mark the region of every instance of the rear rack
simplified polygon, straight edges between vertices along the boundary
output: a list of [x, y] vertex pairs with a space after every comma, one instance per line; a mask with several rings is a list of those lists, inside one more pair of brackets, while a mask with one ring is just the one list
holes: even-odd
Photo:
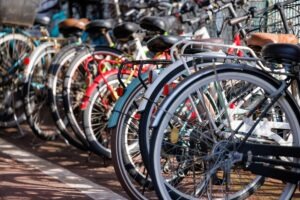
[[128, 86], [127, 85], [122, 79], [122, 71], [128, 69], [133, 71], [139, 80], [143, 85], [146, 89], [147, 88], [143, 75], [147, 72], [148, 72], [152, 69], [159, 69], [163, 68], [172, 63], [170, 60], [136, 60], [132, 61], [124, 61], [119, 68], [118, 73], [118, 79], [120, 83], [120, 84], [124, 89]]
[[[222, 44], [213, 43], [196, 41], [194, 40], [182, 40], [178, 42], [171, 48], [171, 58], [173, 62], [174, 62], [179, 59], [183, 60], [183, 61], [188, 58], [202, 58], [219, 59], [239, 61], [245, 61], [252, 62], [258, 67], [266, 71], [270, 71], [270, 69], [265, 67], [254, 51], [250, 48], [245, 46], [241, 46]], [[196, 46], [199, 50], [203, 49], [203, 52], [196, 53], [194, 54], [186, 53], [187, 48], [193, 48], [193, 46]], [[217, 52], [215, 51], [205, 51], [207, 46], [217, 47], [221, 50]], [[239, 56], [238, 57], [237, 52], [243, 52], [243, 56]], [[228, 51], [232, 52], [234, 53], [229, 54]]]

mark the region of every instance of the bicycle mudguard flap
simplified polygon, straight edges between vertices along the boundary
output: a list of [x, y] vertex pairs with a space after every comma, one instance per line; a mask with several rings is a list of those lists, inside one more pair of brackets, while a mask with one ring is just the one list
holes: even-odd
[[[135, 88], [139, 86], [141, 82], [140, 81], [138, 78], [135, 78], [126, 88], [125, 92], [122, 97], [118, 99], [116, 103], [112, 112], [112, 114], [109, 119], [108, 124], [108, 128], [114, 128], [117, 124], [119, 118], [123, 113], [121, 112], [124, 105], [131, 94], [135, 89]], [[144, 80], [148, 77], [144, 74], [142, 76], [143, 81]], [[124, 114], [126, 114], [125, 112]]]

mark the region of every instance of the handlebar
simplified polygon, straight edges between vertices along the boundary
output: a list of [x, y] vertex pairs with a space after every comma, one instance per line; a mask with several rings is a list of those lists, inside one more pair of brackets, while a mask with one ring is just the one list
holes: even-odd
[[235, 25], [244, 21], [248, 20], [251, 16], [247, 15], [239, 17], [238, 17], [231, 19], [230, 19], [228, 23], [230, 24], [228, 25]]
[[212, 11], [210, 10], [208, 10], [204, 12], [201, 12], [201, 14], [199, 14], [195, 17], [189, 17], [188, 13], [185, 13], [180, 15], [180, 19], [182, 23], [189, 23], [187, 24], [192, 25], [199, 22], [205, 22], [207, 20], [211, 19], [212, 15]]

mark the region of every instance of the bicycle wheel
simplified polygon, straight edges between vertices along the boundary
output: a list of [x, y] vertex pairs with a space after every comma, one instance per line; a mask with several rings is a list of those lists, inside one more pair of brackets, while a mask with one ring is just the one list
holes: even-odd
[[[233, 147], [246, 138], [246, 143], [255, 143], [267, 145], [299, 146], [300, 139], [298, 134], [300, 130], [297, 106], [288, 94], [281, 96], [276, 102], [272, 102], [272, 95], [280, 88], [280, 84], [269, 75], [247, 66], [241, 65], [223, 65], [215, 69], [208, 69], [200, 71], [180, 83], [172, 94], [162, 103], [153, 123], [154, 129], [152, 138], [150, 155], [153, 159], [150, 164], [151, 176], [157, 193], [161, 199], [197, 199], [201, 198], [210, 199], [244, 199], [258, 190], [263, 182], [267, 185], [274, 182], [273, 179], [267, 178], [253, 174], [248, 170], [245, 162], [240, 162], [231, 156], [238, 151], [238, 147]], [[283, 183], [276, 198], [289, 199], [297, 186], [289, 183]], [[204, 97], [207, 93], [214, 97], [218, 110], [211, 110], [206, 106], [211, 104], [210, 101], [206, 101]], [[179, 175], [183, 178], [177, 182], [166, 182], [175, 175]], [[290, 158], [279, 157], [283, 160], [294, 161]], [[253, 131], [250, 135], [246, 135], [249, 131]], [[258, 193], [257, 198], [264, 195]], [[254, 125], [257, 119], [258, 123]]]
[[[152, 130], [151, 126], [151, 122], [155, 119], [155, 114], [159, 107], [160, 102], [168, 95], [164, 93], [164, 88], [169, 86], [174, 82], [179, 82], [186, 77], [187, 71], [184, 65], [181, 61], [177, 61], [166, 68], [161, 73], [155, 81], [150, 85], [146, 91], [142, 101], [140, 104], [139, 111], [141, 113], [141, 117], [139, 125], [139, 145], [142, 146], [141, 151], [142, 157], [146, 167], [148, 167], [151, 158], [149, 158], [149, 143]], [[212, 59], [199, 59], [192, 61], [188, 61], [187, 65], [192, 73], [203, 68], [212, 67], [210, 66], [221, 64], [221, 62], [212, 63]]]
[[30, 58], [30, 63], [27, 67], [25, 71], [24, 92], [25, 112], [29, 126], [30, 126], [34, 134], [38, 136], [39, 138], [47, 140], [52, 140], [56, 138], [59, 134], [59, 130], [56, 128], [55, 123], [51, 115], [51, 111], [48, 105], [47, 88], [47, 73], [53, 57], [57, 53], [58, 49], [56, 48], [54, 43], [47, 42], [41, 45], [31, 54]]
[[[89, 103], [86, 109], [84, 110], [83, 115], [84, 132], [91, 147], [98, 155], [103, 155], [108, 158], [111, 158], [111, 135], [107, 128], [107, 124], [113, 110], [114, 106], [116, 102], [119, 97], [115, 90], [120, 86], [119, 81], [117, 75], [119, 70], [113, 70], [107, 73], [109, 75], [103, 74], [104, 79], [98, 83], [91, 96], [90, 95]], [[123, 81], [127, 80], [130, 76], [130, 74], [125, 74], [125, 72], [122, 76]]]
[[49, 69], [48, 84], [48, 93], [52, 116], [60, 132], [67, 141], [74, 146], [80, 149], [84, 150], [88, 149], [88, 144], [85, 137], [81, 137], [73, 131], [68, 122], [64, 108], [63, 103], [63, 80], [72, 60], [73, 60], [77, 52], [85, 47], [82, 45], [72, 44], [74, 45], [69, 45], [61, 49], [59, 53], [54, 58]]
[[98, 75], [98, 66], [100, 62], [107, 70], [112, 69], [118, 66], [119, 61], [122, 57], [122, 52], [118, 51], [118, 50], [106, 47], [96, 47], [93, 49], [86, 49], [78, 53], [75, 60], [73, 60], [65, 76], [64, 83], [64, 93], [63, 97], [64, 107], [68, 120], [73, 131], [80, 137], [85, 138], [82, 118], [83, 114], [80, 106], [86, 90], [92, 83], [94, 78]]
[[0, 68], [1, 84], [0, 91], [1, 89], [0, 100], [0, 127], [11, 127], [16, 126], [16, 123], [22, 123], [26, 118], [24, 112], [23, 105], [22, 82], [20, 79], [22, 79], [22, 69], [23, 60], [30, 55], [33, 50], [35, 45], [33, 43], [27, 36], [20, 34], [7, 34], [0, 38]]
[[[111, 142], [112, 150], [112, 156], [114, 168], [120, 182], [122, 186], [129, 196], [134, 199], [148, 199], [153, 196], [153, 187], [151, 190], [151, 181], [143, 162], [142, 158], [140, 154], [140, 147], [138, 143], [138, 127], [140, 116], [138, 113], [138, 105], [142, 98], [144, 93], [145, 88], [141, 82], [137, 79], [134, 79], [128, 87], [130, 90], [130, 94], [126, 94], [127, 92], [118, 100], [122, 103], [117, 102], [122, 109], [115, 111], [120, 115], [117, 120], [116, 125], [110, 131], [112, 138]], [[116, 119], [112, 116], [115, 121]], [[134, 85], [133, 87], [130, 85]]]

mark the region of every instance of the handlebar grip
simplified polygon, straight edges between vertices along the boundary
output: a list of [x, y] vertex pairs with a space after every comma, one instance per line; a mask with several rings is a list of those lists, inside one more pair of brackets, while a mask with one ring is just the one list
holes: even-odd
[[229, 20], [229, 25], [234, 25], [241, 22], [246, 20], [250, 18], [250, 16], [248, 15], [240, 17], [239, 17]]

